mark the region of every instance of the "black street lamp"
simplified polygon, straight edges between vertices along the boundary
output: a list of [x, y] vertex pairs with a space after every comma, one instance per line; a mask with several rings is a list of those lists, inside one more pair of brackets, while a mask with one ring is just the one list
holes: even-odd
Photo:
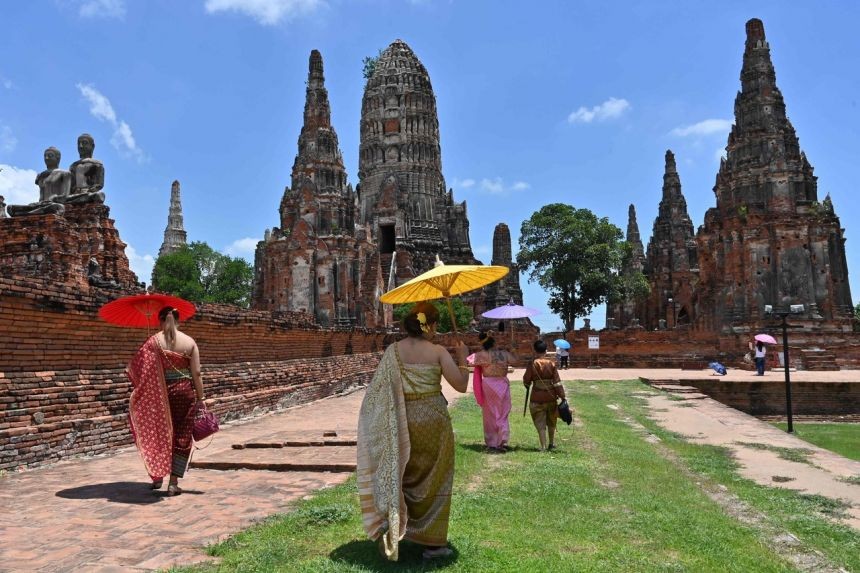
[[774, 314], [782, 319], [780, 325], [782, 329], [783, 356], [785, 379], [787, 430], [788, 434], [793, 432], [792, 406], [790, 372], [789, 365], [788, 328], [802, 328], [802, 325], [791, 325], [787, 324], [786, 317], [791, 314], [800, 314], [804, 312], [805, 308], [801, 303], [796, 305], [790, 305], [789, 310], [784, 310], [774, 311], [772, 305], [765, 305], [764, 311], [766, 315]]
[[672, 326], [673, 330], [677, 325], [676, 304], [674, 297], [670, 297], [669, 296], [668, 301], [672, 306]]

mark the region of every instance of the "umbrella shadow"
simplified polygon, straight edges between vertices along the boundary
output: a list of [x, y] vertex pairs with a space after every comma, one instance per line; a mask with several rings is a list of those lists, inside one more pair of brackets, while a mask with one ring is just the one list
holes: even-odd
[[163, 495], [157, 495], [161, 492], [155, 492], [150, 489], [149, 484], [135, 481], [117, 481], [105, 483], [97, 483], [61, 490], [53, 495], [67, 499], [105, 499], [110, 502], [143, 505], [160, 502]]
[[379, 553], [376, 542], [369, 540], [354, 540], [335, 548], [328, 556], [333, 562], [360, 567], [364, 570], [376, 572], [396, 571], [401, 572], [416, 572], [442, 569], [456, 562], [459, 557], [459, 551], [452, 545], [453, 554], [448, 557], [426, 560], [422, 559], [423, 546], [408, 542], [401, 542], [399, 546], [399, 560], [395, 562], [387, 561]]

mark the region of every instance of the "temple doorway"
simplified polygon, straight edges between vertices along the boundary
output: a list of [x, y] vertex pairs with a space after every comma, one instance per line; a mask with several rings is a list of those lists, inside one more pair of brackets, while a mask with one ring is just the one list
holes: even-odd
[[396, 249], [396, 245], [394, 225], [392, 223], [387, 225], [380, 225], [379, 230], [379, 245], [380, 253], [383, 254], [393, 253]]

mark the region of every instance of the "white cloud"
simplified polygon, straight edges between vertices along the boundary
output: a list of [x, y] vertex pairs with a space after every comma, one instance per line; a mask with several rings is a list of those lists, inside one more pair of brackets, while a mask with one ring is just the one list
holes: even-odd
[[150, 281], [155, 260], [153, 256], [148, 254], [139, 255], [133, 245], [127, 244], [125, 250], [131, 270], [137, 275], [139, 281], [148, 282]]
[[144, 157], [143, 151], [138, 147], [129, 124], [123, 120], [119, 119], [109, 99], [91, 84], [85, 84], [77, 83], [77, 87], [90, 106], [89, 110], [92, 116], [102, 121], [106, 121], [112, 125], [114, 132], [111, 138], [111, 144], [118, 150], [132, 155], [139, 161], [143, 161]]
[[99, 92], [93, 85], [75, 84], [82, 95], [90, 104], [90, 113], [96, 118], [110, 123], [116, 126], [117, 122], [117, 117], [112, 105], [106, 96]]
[[672, 129], [670, 133], [674, 136], [682, 137], [693, 136], [704, 136], [714, 134], [726, 134], [730, 131], [733, 121], [726, 119], [707, 119], [697, 123]]
[[491, 255], [491, 250], [490, 246], [486, 245], [482, 245], [478, 246], [472, 248], [474, 256], [484, 255], [487, 256]]
[[233, 257], [243, 258], [253, 263], [256, 247], [260, 239], [247, 237], [246, 238], [238, 239], [234, 241], [224, 249], [224, 253]]
[[117, 126], [111, 139], [111, 143], [115, 148], [120, 149], [124, 148], [136, 154], [140, 154], [140, 149], [138, 148], [130, 127], [125, 121], [120, 121]]
[[84, 0], [80, 3], [79, 12], [79, 16], [87, 18], [114, 18], [123, 19], [126, 13], [125, 0]]
[[9, 205], [20, 205], [38, 202], [39, 198], [39, 187], [34, 183], [38, 172], [28, 169], [23, 169], [5, 164], [0, 164], [0, 195], [5, 196], [5, 202]]
[[603, 103], [590, 108], [582, 106], [570, 114], [567, 119], [568, 123], [590, 123], [593, 121], [601, 121], [618, 118], [632, 107], [626, 99], [611, 97]]
[[455, 178], [453, 182], [453, 187], [460, 189], [468, 189], [474, 187], [476, 180], [469, 178], [461, 180]]
[[12, 81], [1, 74], [0, 75], [0, 85], [4, 88], [9, 90], [13, 89], [14, 85]]
[[323, 0], [205, 0], [205, 10], [211, 14], [221, 12], [238, 12], [253, 18], [263, 25], [275, 25], [283, 21], [289, 21], [296, 17], [310, 14], [326, 5]]
[[11, 152], [17, 147], [18, 140], [14, 135], [10, 127], [5, 125], [0, 124], [0, 151]]
[[480, 189], [488, 193], [493, 194], [499, 194], [504, 192], [505, 188], [501, 178], [497, 177], [492, 179], [483, 178], [480, 183]]
[[479, 181], [473, 178], [459, 179], [454, 179], [453, 186], [456, 189], [466, 190], [475, 188], [483, 193], [488, 194], [500, 195], [515, 192], [525, 191], [531, 188], [530, 184], [519, 179], [509, 186], [501, 177], [495, 177], [493, 178], [483, 178]]

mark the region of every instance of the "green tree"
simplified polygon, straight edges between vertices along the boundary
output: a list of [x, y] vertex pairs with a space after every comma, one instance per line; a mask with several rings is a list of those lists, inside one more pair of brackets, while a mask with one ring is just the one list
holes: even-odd
[[369, 80], [372, 76], [375, 70], [377, 64], [384, 50], [380, 49], [379, 48], [377, 56], [368, 56], [362, 59], [362, 73], [365, 80]]
[[[452, 298], [451, 301], [458, 330], [462, 332], [466, 330], [470, 324], [473, 318], [473, 312], [471, 308], [463, 303], [459, 298]], [[438, 333], [447, 333], [452, 331], [450, 315], [447, 304], [444, 300], [431, 301], [439, 313], [439, 322], [437, 330]], [[412, 307], [412, 304], [394, 305], [393, 313], [395, 321], [399, 323]]]
[[225, 302], [247, 308], [250, 304], [253, 280], [253, 268], [243, 259], [224, 256], [213, 280], [208, 297], [214, 302]]
[[194, 302], [203, 301], [204, 291], [201, 281], [199, 268], [190, 249], [186, 247], [174, 253], [159, 256], [154, 265], [152, 276], [152, 285], [157, 291], [169, 293]]
[[641, 289], [641, 280], [635, 279], [626, 284], [620, 273], [625, 256], [629, 256], [629, 247], [623, 239], [623, 232], [606, 218], [599, 218], [588, 209], [577, 209], [573, 206], [558, 203], [545, 206], [522, 223], [517, 259], [518, 265], [529, 273], [529, 282], [538, 282], [550, 295], [548, 307], [562, 319], [566, 330], [573, 330], [576, 317], [588, 315], [594, 307], [605, 302], [611, 297], [621, 296], [628, 289]]
[[[629, 300], [638, 301], [644, 299], [650, 292], [650, 284], [646, 276], [640, 271], [623, 271], [619, 274], [615, 290], [610, 295], [608, 299], [611, 302], [615, 302]], [[634, 254], [633, 247], [630, 243], [625, 241], [620, 244], [624, 251], [621, 268], [626, 270]]]
[[194, 302], [208, 302], [234, 304], [247, 308], [250, 304], [253, 276], [253, 268], [242, 258], [233, 258], [217, 252], [204, 242], [194, 242], [176, 252], [161, 256], [157, 259], [153, 272], [153, 286], [156, 290], [173, 294]]

